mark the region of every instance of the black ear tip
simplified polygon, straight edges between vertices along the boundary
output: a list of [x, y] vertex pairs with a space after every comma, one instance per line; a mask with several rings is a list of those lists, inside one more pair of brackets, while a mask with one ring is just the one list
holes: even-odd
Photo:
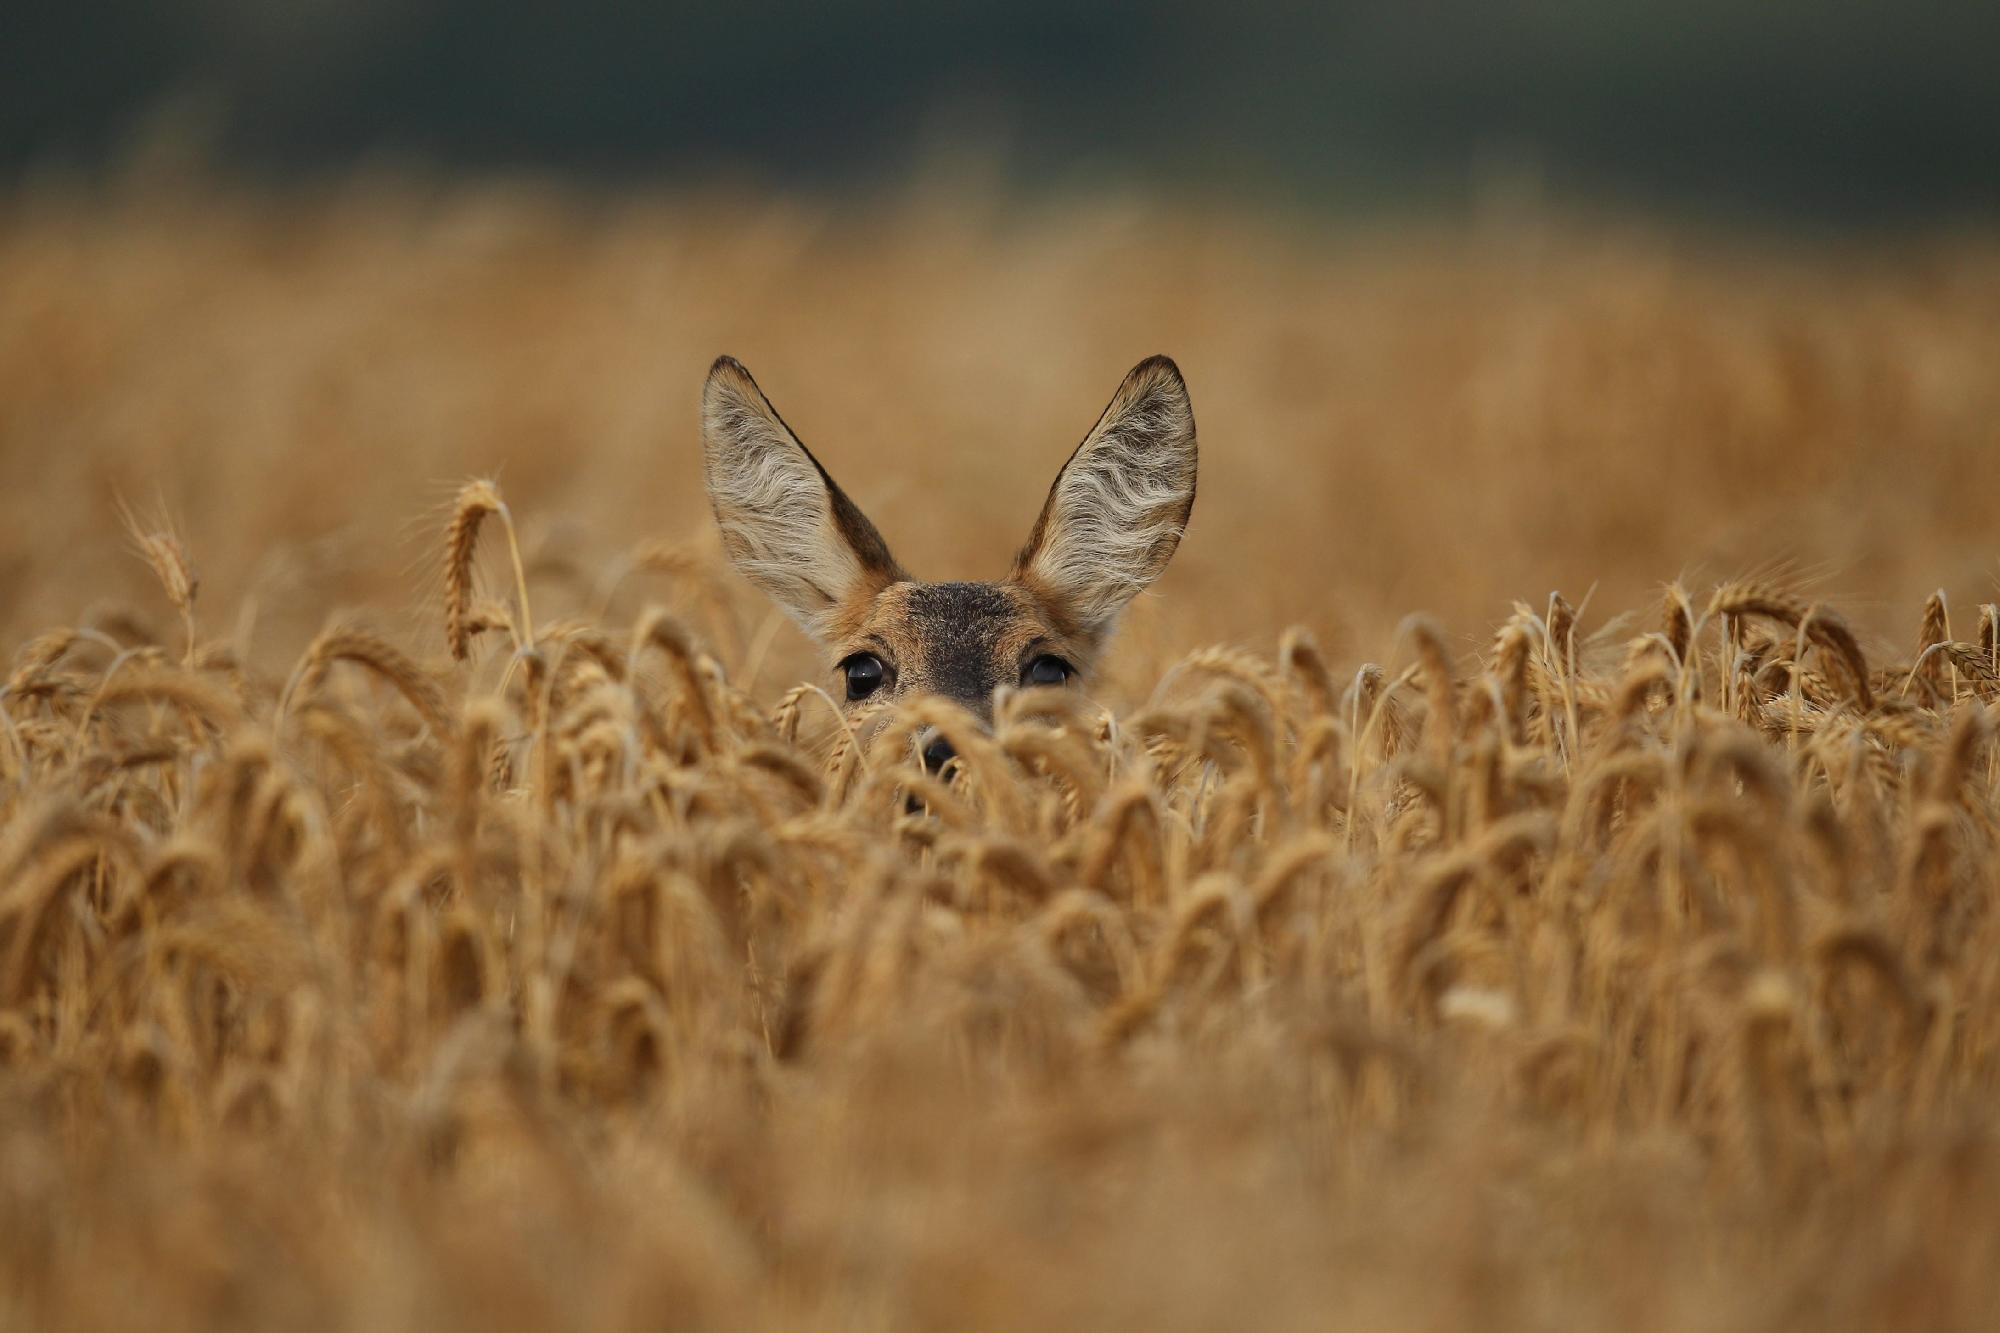
[[718, 395], [730, 395], [755, 401], [763, 396], [749, 370], [732, 356], [722, 354], [712, 363], [704, 382], [704, 400], [716, 401]]
[[1127, 377], [1127, 383], [1136, 388], [1145, 389], [1168, 387], [1186, 393], [1185, 381], [1176, 363], [1168, 356], [1156, 354], [1147, 358], [1134, 367]]
[[1189, 391], [1176, 363], [1166, 355], [1155, 355], [1139, 363], [1126, 377], [1115, 400], [1129, 404], [1143, 401], [1169, 405], [1178, 414], [1191, 417], [1192, 409]]

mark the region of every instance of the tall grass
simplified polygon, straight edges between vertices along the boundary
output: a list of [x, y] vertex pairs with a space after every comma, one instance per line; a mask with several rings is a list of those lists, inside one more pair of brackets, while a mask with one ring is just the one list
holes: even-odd
[[[825, 333], [882, 272], [973, 290], [1046, 268], [1056, 289], [1093, 254], [1071, 227], [892, 217], [919, 241], [894, 262], [848, 224], [766, 214], [727, 279], [674, 269], [667, 244], [719, 225], [700, 210], [599, 219], [370, 198], [300, 205], [19, 206], [4, 239], [8, 471], [76, 482], [100, 465], [137, 498], [127, 533], [87, 489], [17, 494], [16, 618], [68, 606], [19, 635], [0, 701], [0, 1325], [87, 1328], [1950, 1327], [1986, 1320], [2000, 1195], [2000, 844], [1994, 740], [2000, 690], [1983, 500], [1938, 489], [1992, 440], [1994, 386], [1966, 350], [1994, 342], [1990, 251], [1789, 260], [1744, 290], [1736, 257], [1679, 258], [1665, 241], [1479, 259], [1480, 238], [1376, 249], [1380, 270], [1295, 236], [1242, 256], [1250, 224], [1180, 223], [1164, 272], [1057, 301], [1126, 300], [1074, 338], [1094, 350], [1153, 318], [1191, 376], [1208, 472], [1178, 575], [1144, 608], [1102, 690], [1009, 695], [989, 736], [929, 700], [854, 726], [794, 669], [809, 659], [714, 559], [687, 439], [699, 368], [605, 341], [580, 310], [628, 283], [663, 282], [662, 309], [762, 339], [766, 312], [716, 305], [756, 267], [825, 287], [754, 289]], [[940, 384], [894, 383], [896, 351], [838, 342], [801, 393], [764, 371], [794, 422], [945, 419], [997, 440], [993, 403], [1058, 372], [1001, 364], [973, 332], [970, 364]], [[898, 445], [861, 439], [821, 451], [887, 527], [958, 506], [940, 450], [897, 497]], [[1329, 459], [1309, 369], [1352, 353], [1391, 379], [1363, 395], [1379, 441]], [[658, 432], [689, 466], [654, 525], [616, 481], [620, 431]], [[1699, 531], [1736, 553], [1889, 564], [1731, 579], [1661, 552]], [[1466, 599], [1543, 558], [1602, 560], [1603, 586], [1531, 584], [1471, 610]], [[441, 497], [420, 474], [481, 433], [511, 470]], [[1315, 527], [1313, 509], [1359, 516], [1381, 438], [1412, 450], [1376, 517]], [[965, 536], [913, 522], [915, 541], [974, 555], [1001, 519], [968, 487]], [[909, 753], [917, 727], [951, 733], [964, 771], [940, 784]], [[1868, 492], [1838, 528], [1769, 520], [1789, 484], [1802, 511]], [[586, 428], [538, 410], [644, 375]], [[456, 387], [406, 379], [382, 347], [407, 346], [432, 375], [495, 363]], [[1909, 577], [1907, 602], [1827, 594], [1825, 581]], [[188, 341], [238, 358], [207, 380], [166, 336], [178, 308]], [[553, 359], [521, 374], [483, 319], [531, 337]], [[1320, 300], [1392, 340], [1301, 322]], [[1328, 338], [1262, 378], [1273, 337]], [[950, 303], [914, 288], [878, 298], [906, 315]], [[405, 556], [383, 534], [429, 509]], [[321, 478], [326, 530], [298, 532]], [[1436, 617], [1386, 613], [1413, 586]], [[391, 447], [434, 427], [453, 449]], [[1645, 488], [1668, 515], [1625, 521]], [[394, 522], [353, 504], [393, 492]], [[1415, 390], [1458, 383], [1453, 410]]]

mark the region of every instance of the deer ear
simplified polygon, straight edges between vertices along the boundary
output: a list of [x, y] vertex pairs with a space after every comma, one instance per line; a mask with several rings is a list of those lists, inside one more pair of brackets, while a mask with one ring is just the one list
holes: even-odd
[[1191, 405], [1182, 377], [1172, 360], [1158, 355], [1139, 364], [1125, 378], [1102, 415], [1058, 475], [1028, 541], [1015, 560], [1015, 577], [1033, 585], [1087, 634], [1103, 635], [1127, 602], [1163, 572], [1177, 546], [1191, 512], [1196, 489], [1197, 445]]
[[707, 488], [727, 553], [734, 566], [815, 638], [825, 638], [841, 605], [906, 578], [877, 530], [784, 423], [744, 366], [726, 355], [711, 366], [703, 391], [702, 430]]

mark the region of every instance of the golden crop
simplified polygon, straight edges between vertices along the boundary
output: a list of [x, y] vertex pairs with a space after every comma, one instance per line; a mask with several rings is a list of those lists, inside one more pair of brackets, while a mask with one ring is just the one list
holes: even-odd
[[[729, 200], [598, 201], [361, 186], [302, 198], [20, 196], [0, 216], [0, 621], [15, 648], [0, 696], [0, 1328], [1877, 1328], [1981, 1325], [2000, 1298], [2000, 758], [1991, 464], [2000, 441], [2000, 250], [1968, 239], [1779, 251], [1558, 226], [1327, 239], [1228, 216], [1081, 205], [994, 219], [919, 200], [851, 215]], [[1174, 571], [1135, 609], [1102, 692], [1011, 695], [989, 736], [929, 701], [848, 726], [801, 642], [723, 569], [700, 500], [693, 396], [720, 350], [752, 357], [809, 441], [922, 574], [997, 575], [1108, 374], [1158, 349], [1187, 371], [1202, 435], [1202, 492]], [[950, 785], [923, 775], [908, 742], [930, 725], [951, 734], [965, 769]]]

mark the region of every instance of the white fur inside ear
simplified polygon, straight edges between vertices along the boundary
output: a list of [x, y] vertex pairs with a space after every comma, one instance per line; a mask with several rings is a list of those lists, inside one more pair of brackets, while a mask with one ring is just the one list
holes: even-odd
[[809, 633], [821, 638], [840, 602], [864, 582], [865, 568], [834, 522], [831, 493], [820, 470], [740, 367], [720, 365], [711, 373], [703, 400], [703, 437], [707, 485], [726, 551], [733, 564]]
[[1129, 601], [1162, 574], [1182, 535], [1194, 500], [1197, 452], [1193, 412], [1182, 382], [1169, 363], [1148, 363], [1135, 370], [1098, 424], [1063, 469], [1051, 492], [1024, 568], [1088, 630], [1102, 632]]

